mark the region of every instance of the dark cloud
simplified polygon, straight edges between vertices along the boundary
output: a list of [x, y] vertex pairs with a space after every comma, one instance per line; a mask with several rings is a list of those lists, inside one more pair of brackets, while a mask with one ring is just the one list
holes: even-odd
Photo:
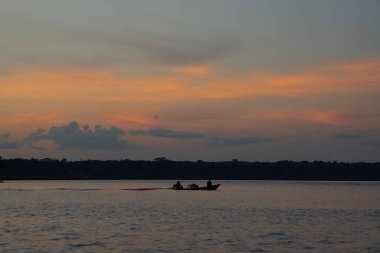
[[362, 145], [373, 148], [380, 148], [380, 142], [379, 131], [375, 130], [370, 130], [366, 131], [357, 131], [345, 133], [336, 134], [329, 136], [334, 139], [345, 140], [350, 140], [354, 141], [359, 144]]
[[91, 129], [89, 125], [80, 126], [78, 123], [74, 121], [66, 125], [51, 127], [45, 135], [46, 130], [40, 129], [30, 135], [22, 142], [30, 147], [39, 149], [42, 148], [35, 145], [42, 140], [49, 140], [56, 144], [60, 149], [81, 149], [85, 150], [106, 149], [120, 149], [133, 148], [135, 146], [129, 145], [127, 141], [121, 138], [126, 134], [123, 130], [115, 127], [105, 128], [97, 124], [94, 129]]
[[363, 137], [356, 133], [338, 133], [340, 134], [335, 134], [331, 135], [331, 138], [336, 139], [357, 139], [361, 137]]
[[10, 135], [8, 134], [1, 134], [0, 137], [0, 149], [14, 149], [19, 147], [20, 146], [17, 142], [13, 141]]
[[219, 36], [211, 37], [210, 34], [205, 36], [201, 39], [185, 38], [166, 36], [150, 33], [139, 33], [136, 37], [131, 39], [129, 42], [156, 60], [170, 64], [188, 65], [197, 64], [222, 58], [226, 57], [237, 51], [240, 47], [240, 44], [237, 39], [230, 36]]
[[168, 129], [160, 128], [151, 128], [147, 130], [136, 130], [128, 132], [132, 135], [139, 135], [155, 137], [169, 138], [184, 139], [188, 139], [199, 138], [203, 137], [203, 134], [193, 132], [181, 131], [177, 131]]
[[336, 133], [331, 135], [330, 137], [333, 139], [347, 139], [345, 140], [354, 139], [375, 139], [379, 136], [380, 132], [376, 130], [368, 130], [366, 131], [355, 131]]
[[372, 147], [380, 149], [380, 138], [378, 137], [373, 139], [372, 139], [368, 141], [368, 145]]
[[23, 140], [22, 144], [34, 149], [38, 149], [43, 150], [46, 148], [39, 146], [36, 145], [39, 141], [48, 139], [48, 136], [43, 134], [45, 131], [45, 130], [41, 128], [32, 133], [27, 137]]
[[0, 60], [0, 68], [6, 69], [13, 65], [37, 64], [53, 66], [77, 66], [93, 68], [98, 67], [114, 67], [115, 65], [136, 64], [140, 62], [147, 63], [146, 58], [165, 64], [174, 65], [190, 65], [197, 64], [226, 57], [237, 51], [240, 47], [240, 43], [233, 34], [223, 34], [219, 31], [204, 31], [199, 34], [171, 35], [145, 31], [139, 28], [125, 27], [106, 30], [98, 27], [91, 27], [80, 25], [70, 25], [57, 22], [45, 22], [37, 18], [17, 17], [7, 16], [3, 17], [4, 23], [9, 28], [5, 37], [5, 46], [0, 45], [0, 52], [2, 56]]
[[210, 137], [207, 143], [208, 146], [235, 146], [252, 144], [271, 141], [271, 139], [262, 137], [242, 137], [234, 138], [216, 137]]

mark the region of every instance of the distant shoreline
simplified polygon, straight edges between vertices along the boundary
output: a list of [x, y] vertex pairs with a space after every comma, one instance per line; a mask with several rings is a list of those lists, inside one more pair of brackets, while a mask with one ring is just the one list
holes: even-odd
[[274, 162], [245, 162], [236, 160], [220, 162], [213, 162], [199, 161], [195, 162], [185, 161], [172, 161], [165, 158], [158, 158], [152, 161], [132, 160], [112, 160], [104, 161], [96, 160], [74, 161], [69, 161], [65, 159], [59, 160], [46, 158], [44, 159], [0, 159], [0, 180], [114, 180], [122, 180], [126, 179], [135, 180], [203, 180], [207, 179], [220, 180], [286, 180], [309, 181], [380, 181], [380, 162], [374, 163], [361, 163], [325, 162], [321, 161], [307, 162], [282, 161]]

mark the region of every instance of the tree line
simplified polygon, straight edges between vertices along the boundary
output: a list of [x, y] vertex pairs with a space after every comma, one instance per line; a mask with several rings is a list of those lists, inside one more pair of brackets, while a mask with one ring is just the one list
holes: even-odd
[[151, 160], [91, 160], [69, 161], [65, 159], [60, 160], [47, 158], [43, 159], [4, 159], [0, 157], [0, 180], [56, 180], [99, 179], [167, 179], [173, 180], [198, 179], [239, 180], [351, 180], [376, 181], [380, 180], [380, 163], [349, 163], [343, 162], [305, 161], [301, 162], [289, 161], [267, 162], [246, 162], [237, 160], [214, 162], [198, 161], [194, 162], [188, 161], [174, 161], [161, 157]]

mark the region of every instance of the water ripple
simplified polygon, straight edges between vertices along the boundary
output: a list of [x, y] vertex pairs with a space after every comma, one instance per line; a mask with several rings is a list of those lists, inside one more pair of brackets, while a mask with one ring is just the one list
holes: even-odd
[[[359, 208], [348, 202], [346, 206], [341, 203], [334, 205], [330, 202], [332, 193], [328, 196], [319, 193], [324, 189], [316, 184], [270, 183], [225, 182], [221, 191], [200, 193], [157, 190], [171, 184], [159, 182], [155, 183], [134, 182], [129, 185], [119, 182], [108, 182], [103, 185], [83, 182], [53, 182], [49, 185], [33, 183], [29, 190], [16, 189], [17, 184], [0, 190], [0, 252], [157, 252], [287, 252], [380, 252], [380, 210], [369, 196], [375, 196], [379, 188], [372, 184], [368, 188], [365, 184], [338, 186], [339, 198], [350, 199], [344, 194], [358, 196], [363, 199], [368, 198], [368, 204]], [[334, 183], [324, 183], [323, 187], [334, 189]], [[303, 197], [294, 192], [302, 192]], [[279, 194], [285, 199], [278, 199]]]

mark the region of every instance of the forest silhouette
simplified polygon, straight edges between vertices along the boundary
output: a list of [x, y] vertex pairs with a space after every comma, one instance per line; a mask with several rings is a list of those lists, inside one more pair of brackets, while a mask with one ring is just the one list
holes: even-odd
[[91, 160], [69, 161], [65, 159], [60, 160], [48, 158], [40, 159], [5, 159], [0, 157], [0, 179], [5, 180], [72, 180], [95, 179], [166, 179], [172, 180], [183, 179], [204, 179], [233, 180], [329, 180], [376, 181], [380, 180], [380, 162], [374, 163], [356, 163], [334, 162], [315, 161], [311, 162], [307, 161], [300, 162], [290, 161], [266, 162], [249, 162], [239, 161], [235, 159], [230, 161], [210, 162], [200, 160], [195, 162], [187, 161], [173, 161], [163, 157], [159, 157], [153, 160]]

